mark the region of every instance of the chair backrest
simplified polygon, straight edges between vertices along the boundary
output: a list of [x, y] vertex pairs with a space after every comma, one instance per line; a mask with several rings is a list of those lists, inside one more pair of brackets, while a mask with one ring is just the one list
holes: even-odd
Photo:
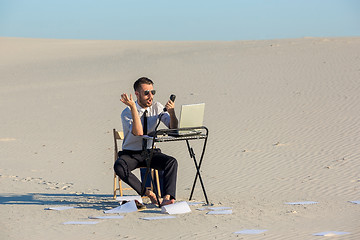
[[113, 129], [114, 143], [114, 161], [118, 160], [117, 159], [118, 151], [119, 151], [118, 148], [117, 140], [122, 140], [124, 139], [124, 135], [122, 131], [118, 131], [115, 129]]
[[113, 129], [114, 133], [114, 138], [116, 138], [118, 140], [123, 140], [124, 138], [124, 133], [122, 131], [118, 131], [115, 129]]

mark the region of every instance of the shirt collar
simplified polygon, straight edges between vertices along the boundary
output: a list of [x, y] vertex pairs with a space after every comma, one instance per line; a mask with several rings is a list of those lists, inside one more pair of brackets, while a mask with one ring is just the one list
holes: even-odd
[[145, 111], [146, 110], [149, 112], [150, 107], [144, 108], [141, 107], [138, 103], [138, 101], [134, 102], [136, 103], [136, 105], [138, 112], [143, 114]]

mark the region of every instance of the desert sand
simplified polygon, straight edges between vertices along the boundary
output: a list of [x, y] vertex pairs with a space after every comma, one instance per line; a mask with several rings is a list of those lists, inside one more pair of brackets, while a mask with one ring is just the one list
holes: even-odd
[[[107, 41], [0, 38], [0, 113], [0, 239], [216, 239], [322, 239], [316, 233], [329, 231], [348, 232], [335, 239], [360, 239], [360, 205], [349, 201], [360, 201], [360, 37], [330, 38], [308, 38], [297, 39], [215, 42]], [[163, 216], [155, 207], [144, 211], [124, 214], [124, 218], [100, 220], [96, 225], [63, 225], [69, 221], [91, 221], [88, 216], [104, 216], [103, 211], [117, 207], [119, 203], [112, 199], [113, 159], [112, 128], [121, 129], [120, 113], [125, 106], [119, 101], [121, 93], [133, 93], [132, 84], [140, 76], [147, 76], [155, 82], [156, 100], [164, 104], [172, 93], [176, 94], [176, 110], [179, 117], [181, 104], [206, 103], [204, 126], [209, 127], [209, 139], [201, 172], [210, 203], [214, 207], [230, 207], [233, 213], [225, 215], [208, 215], [206, 211], [196, 210], [203, 205], [191, 206], [191, 213], [178, 215], [173, 219], [146, 221], [142, 217]], [[179, 163], [177, 201], [187, 201], [196, 170], [183, 142], [158, 144], [165, 153], [175, 156]], [[250, 235], [234, 233], [245, 229], [268, 230], [260, 234]], [[195, 190], [194, 201], [205, 201], [199, 182]], [[58, 206], [71, 206], [76, 208], [60, 211], [43, 210]], [[285, 203], [315, 201], [309, 205], [290, 205]], [[200, 142], [194, 142], [195, 152], [199, 152]], [[134, 195], [134, 191], [126, 191], [125, 195]]]

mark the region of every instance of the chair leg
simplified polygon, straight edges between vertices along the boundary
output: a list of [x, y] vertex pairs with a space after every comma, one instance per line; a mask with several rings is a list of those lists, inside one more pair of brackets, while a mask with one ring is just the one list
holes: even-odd
[[[159, 177], [158, 170], [154, 169], [153, 171], [152, 169], [152, 175], [153, 179], [157, 180], [155, 182], [157, 190], [159, 197], [161, 197], [161, 191]], [[154, 188], [154, 186], [151, 187]]]
[[[117, 191], [118, 189], [119, 191], [120, 196], [123, 196], [123, 192], [122, 185], [120, 178], [115, 174], [117, 173], [114, 173], [114, 193], [113, 198], [116, 199]], [[118, 185], [119, 187], [116, 186]]]
[[117, 177], [115, 172], [114, 174], [114, 181], [113, 194], [113, 198], [116, 199], [116, 196], [117, 186], [116, 182], [117, 178], [116, 180]]
[[121, 196], [123, 196], [123, 192], [122, 185], [120, 178], [118, 178], [119, 186], [120, 197]]

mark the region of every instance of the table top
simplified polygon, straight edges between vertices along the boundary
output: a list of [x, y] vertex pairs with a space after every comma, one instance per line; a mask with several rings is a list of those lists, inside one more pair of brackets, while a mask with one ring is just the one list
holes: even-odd
[[[161, 129], [155, 132], [155, 137], [153, 136], [144, 135], [143, 138], [151, 140], [153, 140], [156, 142], [163, 142], [176, 141], [189, 140], [206, 139], [208, 136], [208, 130], [206, 127], [202, 126], [201, 127], [189, 128], [168, 129]], [[192, 135], [176, 136], [170, 135], [175, 131], [184, 131], [195, 130], [200, 133]]]
[[[188, 140], [205, 139], [207, 138], [207, 135], [205, 134], [197, 134], [199, 135], [185, 136], [181, 136], [177, 137], [165, 135], [166, 136], [159, 136], [155, 137], [155, 141], [156, 142], [164, 142], [175, 141]], [[154, 137], [146, 136], [143, 137], [146, 139], [153, 139]]]

